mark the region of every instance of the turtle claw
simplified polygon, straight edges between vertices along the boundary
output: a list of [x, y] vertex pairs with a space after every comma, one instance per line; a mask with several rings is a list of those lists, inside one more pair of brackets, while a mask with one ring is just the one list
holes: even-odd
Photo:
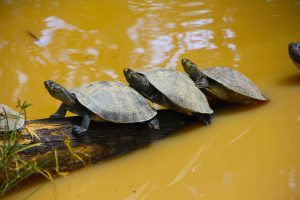
[[147, 123], [150, 129], [151, 128], [153, 130], [159, 130], [159, 120], [156, 118], [152, 118], [154, 119], [149, 120]]
[[72, 130], [72, 134], [76, 137], [80, 137], [84, 136], [84, 135], [86, 132], [88, 130], [79, 126], [74, 125], [73, 129]]

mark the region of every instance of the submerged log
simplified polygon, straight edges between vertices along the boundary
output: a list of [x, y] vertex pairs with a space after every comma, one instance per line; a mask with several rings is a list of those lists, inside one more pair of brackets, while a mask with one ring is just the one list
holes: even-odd
[[[157, 131], [151, 130], [145, 123], [127, 124], [104, 123], [92, 122], [88, 131], [84, 137], [80, 138], [74, 137], [71, 132], [73, 125], [79, 125], [81, 121], [81, 117], [69, 117], [58, 119], [51, 119], [49, 118], [29, 121], [21, 132], [22, 136], [20, 141], [22, 146], [38, 143], [41, 144], [23, 151], [17, 154], [22, 160], [27, 161], [34, 159], [38, 165], [50, 171], [58, 170], [63, 171], [68, 171], [72, 169], [81, 167], [88, 164], [96, 163], [119, 156], [152, 143], [157, 140], [165, 137], [171, 134], [175, 131], [195, 121], [192, 117], [168, 110], [160, 110], [157, 116], [160, 122], [160, 129]], [[5, 177], [4, 172], [0, 172], [0, 184]], [[12, 170], [9, 174], [15, 173], [17, 177], [17, 172]], [[0, 138], [0, 143], [3, 142], [3, 138]], [[35, 135], [39, 137], [31, 137]]]

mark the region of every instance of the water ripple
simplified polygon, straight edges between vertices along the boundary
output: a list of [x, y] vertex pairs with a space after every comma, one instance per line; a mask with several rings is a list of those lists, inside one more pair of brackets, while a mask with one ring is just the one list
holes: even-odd
[[[144, 67], [163, 66], [167, 68], [176, 68], [178, 61], [182, 55], [188, 51], [199, 49], [214, 49], [218, 47], [212, 42], [214, 38], [215, 33], [209, 26], [214, 23], [214, 18], [200, 17], [204, 14], [212, 12], [211, 10], [200, 8], [204, 4], [201, 2], [195, 2], [183, 3], [174, 1], [163, 4], [152, 4], [152, 1], [143, 2], [129, 1], [129, 9], [133, 9], [132, 6], [134, 6], [135, 12], [141, 12], [142, 15], [136, 20], [134, 24], [127, 29], [128, 36], [134, 45], [131, 57], [132, 66], [133, 64], [142, 62]], [[167, 17], [161, 12], [157, 12], [149, 8], [165, 6], [164, 12], [172, 13], [172, 15], [178, 18], [174, 18]], [[227, 37], [231, 37], [229, 29], [225, 31]], [[205, 29], [200, 27], [206, 26]]]

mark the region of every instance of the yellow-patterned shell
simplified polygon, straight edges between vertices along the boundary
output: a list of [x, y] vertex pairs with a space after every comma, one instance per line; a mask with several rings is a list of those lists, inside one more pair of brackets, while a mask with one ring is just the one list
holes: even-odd
[[11, 108], [3, 104], [0, 104], [0, 132], [11, 131], [22, 128], [24, 125], [24, 121], [25, 123], [24, 117], [17, 112]]
[[[181, 72], [170, 69], [156, 68], [141, 72], [139, 73], [144, 74], [151, 84], [170, 100], [174, 105], [180, 109], [179, 111], [193, 112], [207, 114], [212, 114], [213, 112], [209, 105], [205, 95], [197, 88], [192, 80], [188, 76]], [[174, 107], [170, 109], [177, 109]]]
[[227, 91], [227, 93], [231, 101], [245, 101], [245, 103], [254, 99], [262, 101], [267, 101], [268, 99], [263, 95], [255, 84], [249, 79], [245, 76], [239, 72], [230, 68], [226, 67], [214, 67], [203, 70], [203, 72], [208, 78], [212, 79], [220, 84], [220, 87], [224, 87], [232, 92], [229, 95]]
[[114, 122], [119, 123], [130, 123], [141, 122], [149, 120], [154, 117], [157, 113], [140, 94], [133, 89], [122, 83], [117, 81], [100, 81], [86, 84], [72, 90], [70, 91], [75, 94], [79, 102], [91, 111], [106, 121]]

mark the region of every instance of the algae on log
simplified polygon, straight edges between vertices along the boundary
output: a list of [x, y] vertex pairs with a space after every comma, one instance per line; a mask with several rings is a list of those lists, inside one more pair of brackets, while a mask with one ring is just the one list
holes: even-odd
[[[81, 121], [81, 117], [69, 117], [58, 119], [53, 119], [49, 118], [37, 120], [28, 121], [22, 132], [21, 144], [25, 146], [36, 143], [42, 143], [39, 146], [33, 147], [21, 152], [18, 156], [24, 160], [30, 160], [35, 159], [38, 165], [42, 165], [43, 169], [54, 171], [58, 166], [60, 171], [64, 171], [80, 167], [88, 164], [100, 162], [126, 153], [149, 144], [159, 139], [169, 135], [178, 129], [194, 121], [192, 117], [168, 110], [160, 110], [157, 116], [160, 122], [160, 129], [157, 131], [151, 130], [145, 123], [126, 124], [106, 123], [92, 122], [85, 136], [81, 138], [74, 137], [71, 132], [73, 124], [79, 125]], [[0, 172], [0, 184], [5, 177], [4, 172]], [[73, 155], [78, 155], [84, 162], [81, 161]], [[39, 139], [32, 137], [32, 134], [38, 135]], [[11, 175], [16, 172], [14, 171], [10, 171]], [[70, 150], [68, 143], [72, 146]], [[0, 137], [0, 144], [2, 139]]]

